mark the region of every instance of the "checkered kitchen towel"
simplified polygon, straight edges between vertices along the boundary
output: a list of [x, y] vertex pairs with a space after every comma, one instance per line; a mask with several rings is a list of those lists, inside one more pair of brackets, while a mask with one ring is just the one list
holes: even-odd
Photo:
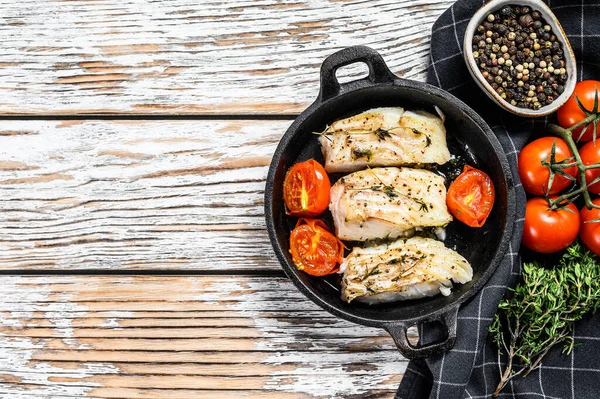
[[[519, 249], [526, 197], [520, 184], [517, 188], [518, 221], [514, 229], [512, 242], [503, 261], [486, 286], [460, 309], [458, 320], [458, 338], [454, 349], [443, 355], [424, 360], [410, 362], [396, 396], [403, 399], [439, 399], [490, 398], [500, 380], [496, 346], [489, 339], [487, 331], [500, 300], [508, 285], [513, 287], [518, 280], [520, 269]], [[431, 62], [427, 81], [444, 89], [460, 98], [480, 113], [492, 128], [506, 151], [515, 181], [519, 181], [517, 170], [518, 152], [534, 131], [542, 131], [547, 122], [552, 121], [552, 117], [532, 121], [510, 115], [487, 99], [471, 79], [463, 60], [462, 45], [465, 30], [471, 16], [486, 1], [478, 0], [459, 0], [437, 20], [433, 28], [431, 43]], [[583, 344], [574, 349], [570, 356], [561, 355], [557, 347], [546, 357], [541, 367], [524, 379], [518, 377], [501, 392], [500, 397], [519, 398], [600, 399], [600, 314], [576, 324], [574, 333], [577, 342]], [[544, 0], [556, 14], [569, 38], [578, 61], [578, 79], [600, 79], [600, 0]], [[427, 342], [428, 334], [426, 330], [423, 335]]]

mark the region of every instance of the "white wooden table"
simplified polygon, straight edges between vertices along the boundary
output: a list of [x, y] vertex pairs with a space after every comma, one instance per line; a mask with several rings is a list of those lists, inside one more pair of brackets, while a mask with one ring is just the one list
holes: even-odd
[[[0, 272], [0, 397], [13, 399], [84, 398], [303, 398], [307, 397], [392, 398], [407, 365], [385, 332], [338, 320], [304, 298], [284, 276], [269, 244], [263, 216], [263, 188], [270, 158], [279, 139], [291, 122], [317, 95], [319, 65], [327, 55], [348, 45], [365, 44], [378, 50], [396, 74], [418, 80], [425, 79], [431, 24], [451, 4], [451, 0], [199, 0], [146, 1], [138, 0], [29, 1], [0, 0]], [[340, 72], [349, 80], [362, 71], [356, 68]]]

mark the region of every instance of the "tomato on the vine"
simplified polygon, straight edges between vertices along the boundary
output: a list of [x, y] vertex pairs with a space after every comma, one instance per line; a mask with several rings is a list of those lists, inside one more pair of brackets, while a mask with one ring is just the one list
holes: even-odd
[[[547, 191], [550, 175], [548, 167], [542, 164], [543, 161], [550, 162], [553, 145], [556, 143], [555, 150], [555, 161], [560, 162], [573, 156], [567, 144], [563, 139], [555, 137], [542, 137], [528, 144], [521, 150], [518, 160], [518, 170], [524, 189], [529, 193], [535, 195], [555, 194], [561, 191], [570, 185], [571, 181], [563, 176], [555, 173], [553, 183], [548, 193]], [[575, 176], [578, 168], [574, 166], [563, 170], [568, 175]]]
[[[579, 153], [582, 160], [583, 164], [587, 166], [600, 163], [600, 140], [596, 143], [592, 142], [586, 143], [583, 147], [579, 149]], [[595, 169], [590, 169], [585, 172], [586, 182], [588, 186], [588, 191], [595, 194], [600, 194], [600, 181], [591, 185], [589, 185], [591, 183], [600, 176], [600, 168], [593, 168]]]
[[451, 214], [459, 220], [471, 227], [479, 227], [483, 226], [489, 215], [493, 207], [495, 196], [495, 192], [493, 182], [487, 174], [473, 167], [466, 165], [463, 172], [452, 182], [448, 190], [447, 197], [447, 205]]
[[[577, 97], [586, 109], [592, 111], [594, 104], [596, 94], [596, 90], [600, 90], [600, 81], [591, 80], [587, 80], [577, 83], [574, 92], [565, 104], [557, 112], [558, 121], [561, 127], [568, 129], [576, 124], [586, 118], [586, 114], [579, 106], [575, 98]], [[592, 123], [582, 136], [583, 126], [578, 128], [573, 131], [573, 138], [577, 141], [591, 141], [594, 135], [594, 127]], [[596, 137], [600, 137], [600, 127], [596, 132]]]
[[[600, 222], [591, 222], [594, 220], [600, 219], [600, 209], [593, 208], [588, 210], [584, 205], [580, 213], [581, 217], [581, 223], [579, 236], [588, 249], [600, 256]], [[600, 206], [600, 197], [592, 201], [593, 204]]]
[[549, 202], [544, 198], [536, 197], [527, 201], [526, 206], [526, 212], [522, 239], [522, 243], [527, 247], [535, 252], [547, 254], [556, 252], [566, 248], [576, 239], [579, 231], [580, 221], [580, 215], [578, 210], [575, 205], [571, 203], [560, 209], [556, 210], [550, 210]]
[[284, 196], [284, 201], [289, 215], [301, 217], [313, 217], [322, 213], [328, 206], [330, 194], [330, 181], [326, 172], [322, 166], [313, 159], [293, 165], [288, 171], [285, 177], [283, 186]]
[[301, 218], [290, 235], [290, 251], [294, 262], [299, 269], [313, 276], [322, 276], [334, 273], [338, 270], [338, 266], [343, 260], [344, 245], [338, 238], [331, 233], [323, 221], [316, 219], [307, 219]]

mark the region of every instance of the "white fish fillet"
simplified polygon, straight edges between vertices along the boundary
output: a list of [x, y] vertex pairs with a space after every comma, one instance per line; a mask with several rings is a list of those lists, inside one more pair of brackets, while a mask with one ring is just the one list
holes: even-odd
[[450, 294], [453, 280], [456, 283], [466, 283], [472, 280], [473, 274], [471, 266], [467, 260], [455, 251], [445, 247], [443, 243], [430, 238], [414, 237], [409, 239], [400, 239], [390, 244], [364, 248], [354, 248], [341, 264], [340, 272], [343, 272], [342, 285], [342, 299], [348, 303], [354, 300], [371, 304], [413, 299], [436, 295], [440, 293], [446, 296]]
[[415, 229], [423, 227], [444, 226], [453, 220], [446, 207], [446, 190], [443, 177], [429, 171], [418, 169], [389, 167], [368, 169], [352, 173], [338, 180], [331, 188], [329, 208], [333, 217], [337, 236], [343, 240], [362, 241], [379, 238], [395, 238], [414, 234]]
[[399, 107], [375, 108], [354, 116], [334, 122], [319, 138], [323, 154], [325, 158], [325, 168], [328, 173], [341, 172], [349, 172], [363, 169], [368, 165], [373, 167], [380, 166], [398, 166], [420, 164], [445, 164], [451, 158], [446, 141], [446, 131], [442, 120], [438, 117], [424, 111], [407, 111]]

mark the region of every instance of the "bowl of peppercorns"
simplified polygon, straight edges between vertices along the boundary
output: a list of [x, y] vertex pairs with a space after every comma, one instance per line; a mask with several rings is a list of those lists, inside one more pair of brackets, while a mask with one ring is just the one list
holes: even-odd
[[520, 0], [518, 4], [510, 0], [492, 0], [477, 11], [468, 25], [464, 40], [464, 57], [470, 73], [476, 82], [488, 96], [504, 109], [517, 115], [529, 117], [539, 117], [553, 113], [568, 100], [574, 90], [576, 82], [576, 59], [568, 40], [557, 18], [546, 4], [538, 0]]

